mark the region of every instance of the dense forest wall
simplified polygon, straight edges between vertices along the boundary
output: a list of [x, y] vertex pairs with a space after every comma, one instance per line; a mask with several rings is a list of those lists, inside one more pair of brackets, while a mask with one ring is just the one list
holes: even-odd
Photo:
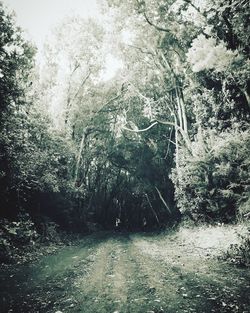
[[[56, 28], [44, 48], [43, 66], [38, 67], [34, 60], [36, 49], [23, 38], [22, 31], [16, 26], [13, 18], [1, 3], [0, 12], [0, 199], [1, 232], [5, 237], [13, 228], [13, 222], [27, 220], [41, 232], [45, 223], [54, 223], [68, 231], [85, 231], [90, 227], [113, 229], [118, 218], [122, 227], [129, 230], [153, 228], [171, 224], [179, 219], [181, 214], [198, 221], [234, 221], [237, 217], [247, 218], [249, 214], [249, 151], [250, 145], [249, 122], [249, 38], [248, 25], [249, 13], [247, 1], [165, 1], [107, 1], [102, 4], [103, 15], [113, 20], [109, 27], [103, 22], [73, 17], [66, 18]], [[106, 66], [104, 60], [111, 52], [124, 64], [111, 80], [102, 78]]]

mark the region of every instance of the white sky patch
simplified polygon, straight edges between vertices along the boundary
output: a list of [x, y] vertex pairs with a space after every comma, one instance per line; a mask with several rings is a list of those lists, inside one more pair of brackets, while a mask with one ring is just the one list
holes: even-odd
[[39, 51], [43, 46], [47, 35], [52, 28], [61, 20], [66, 16], [75, 14], [79, 15], [83, 17], [92, 17], [96, 18], [100, 17], [100, 13], [98, 9], [97, 2], [96, 0], [1, 0], [10, 10], [14, 10], [16, 13], [17, 24], [27, 31], [32, 41], [34, 41], [37, 46]]
[[123, 43], [126, 44], [131, 44], [133, 43], [135, 38], [135, 34], [132, 32], [128, 30], [123, 30], [121, 33]]
[[107, 81], [114, 77], [118, 70], [122, 69], [123, 67], [123, 62], [110, 53], [108, 53], [105, 60], [105, 65], [104, 69], [101, 73], [100, 76], [100, 80], [103, 81]]
[[[15, 10], [16, 16], [17, 24], [25, 30], [28, 35], [28, 39], [32, 40], [36, 45], [38, 49], [37, 60], [41, 65], [42, 63], [43, 46], [47, 38], [49, 38], [50, 31], [64, 18], [71, 15], [76, 15], [87, 18], [91, 17], [102, 21], [103, 17], [100, 12], [97, 4], [98, 0], [3, 0], [3, 3], [11, 10]], [[105, 60], [105, 67], [100, 76], [100, 80], [107, 81], [114, 77], [117, 71], [123, 67], [122, 61], [115, 57], [110, 53], [108, 53]], [[126, 30], [121, 34], [124, 42], [129, 43], [133, 40], [134, 34]]]

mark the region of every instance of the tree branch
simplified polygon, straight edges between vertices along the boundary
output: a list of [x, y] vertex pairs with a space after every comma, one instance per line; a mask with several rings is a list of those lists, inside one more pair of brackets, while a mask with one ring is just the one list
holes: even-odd
[[159, 226], [160, 226], [160, 222], [156, 212], [153, 207], [151, 203], [147, 194], [146, 192], [145, 194], [146, 198], [151, 209], [151, 211], [152, 211]]
[[159, 26], [150, 21], [148, 17], [144, 11], [144, 14], [143, 14], [145, 18], [149, 25], [153, 26], [154, 28], [160, 31], [167, 32], [168, 32], [169, 34], [170, 30]]
[[166, 208], [169, 214], [171, 215], [172, 213], [169, 207], [163, 197], [159, 189], [155, 186], [155, 188], [162, 202]]
[[158, 122], [157, 120], [156, 122], [155, 122], [146, 128], [144, 129], [130, 129], [124, 126], [123, 125], [122, 129], [132, 132], [141, 133], [139, 132], [144, 132], [150, 129], [159, 123]]
[[148, 54], [154, 57], [155, 56], [156, 56], [154, 53], [143, 49], [143, 48], [128, 44], [126, 45], [133, 48], [134, 48], [138, 50], [142, 53], [144, 54]]
[[167, 125], [172, 126], [174, 126], [176, 130], [180, 132], [185, 142], [187, 149], [191, 152], [192, 152], [191, 147], [191, 142], [188, 136], [188, 134], [186, 134], [182, 128], [175, 123], [174, 122], [164, 121], [157, 120], [154, 122], [146, 128], [142, 129], [132, 129], [128, 128], [125, 126], [122, 127], [123, 130], [127, 130], [128, 131], [137, 133], [144, 132], [150, 129], [156, 125], [159, 124]]
[[82, 82], [74, 96], [72, 100], [73, 102], [75, 99], [78, 95], [80, 91], [90, 76], [91, 75], [91, 71], [89, 70], [87, 75], [85, 76], [87, 77], [84, 77]]

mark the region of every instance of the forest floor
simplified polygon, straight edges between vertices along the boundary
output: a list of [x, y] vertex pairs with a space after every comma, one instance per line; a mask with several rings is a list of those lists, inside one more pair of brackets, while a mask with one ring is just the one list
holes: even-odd
[[184, 229], [168, 234], [158, 234], [99, 233], [86, 236], [75, 245], [62, 248], [52, 255], [44, 256], [36, 262], [25, 264], [2, 266], [0, 274], [0, 312], [22, 312], [71, 313], [75, 312], [92, 313], [166, 313], [191, 312], [204, 313], [219, 312], [248, 313], [250, 306], [250, 271], [246, 268], [239, 268], [219, 260], [215, 257], [225, 243], [225, 232], [220, 232], [219, 227], [217, 232], [212, 229], [201, 229], [194, 235], [190, 229]]

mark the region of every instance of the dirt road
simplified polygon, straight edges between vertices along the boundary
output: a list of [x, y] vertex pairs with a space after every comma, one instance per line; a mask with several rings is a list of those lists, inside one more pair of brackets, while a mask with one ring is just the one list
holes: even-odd
[[163, 237], [144, 235], [136, 235], [103, 233], [88, 236], [77, 245], [64, 248], [54, 255], [44, 257], [35, 264], [6, 267], [5, 271], [1, 271], [0, 304], [0, 312], [28, 312], [54, 312], [112, 313], [160, 313], [195, 312], [199, 313], [222, 312], [249, 313], [250, 303], [249, 295], [250, 287], [250, 272], [246, 269], [240, 269], [209, 258], [209, 253], [188, 247], [174, 240], [171, 236]]

